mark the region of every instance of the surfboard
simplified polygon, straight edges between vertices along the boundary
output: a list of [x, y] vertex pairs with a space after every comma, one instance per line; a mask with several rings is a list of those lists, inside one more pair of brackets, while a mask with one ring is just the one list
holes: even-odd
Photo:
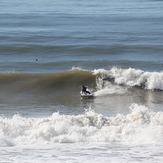
[[91, 98], [95, 97], [94, 96], [94, 95], [91, 91], [91, 94], [86, 93], [82, 93], [82, 91], [80, 92], [81, 98], [88, 98], [86, 99]]
[[95, 97], [92, 95], [81, 95], [81, 98], [84, 99], [91, 99]]

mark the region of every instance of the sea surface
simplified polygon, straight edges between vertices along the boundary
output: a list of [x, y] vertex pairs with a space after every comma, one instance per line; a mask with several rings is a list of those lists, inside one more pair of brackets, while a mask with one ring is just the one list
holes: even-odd
[[[88, 163], [92, 162], [103, 163], [163, 163], [163, 0], [157, 0], [38, 0], [0, 0], [0, 162], [9, 163], [29, 163], [35, 162], [42, 163], [46, 161], [49, 163]], [[94, 98], [88, 99], [81, 99], [80, 92], [82, 85], [90, 86], [94, 93]]]

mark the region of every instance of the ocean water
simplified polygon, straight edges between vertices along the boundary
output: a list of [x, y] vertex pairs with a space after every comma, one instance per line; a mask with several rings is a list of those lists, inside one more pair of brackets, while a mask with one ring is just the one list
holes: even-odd
[[[163, 161], [163, 9], [163, 0], [120, 0], [116, 1], [112, 0], [43, 0], [1, 0], [0, 3], [0, 162], [25, 162], [54, 162], [58, 163], [62, 162], [71, 163], [94, 162], [107, 163], [162, 163]], [[82, 85], [86, 85], [94, 90], [94, 99], [81, 99], [80, 92]]]

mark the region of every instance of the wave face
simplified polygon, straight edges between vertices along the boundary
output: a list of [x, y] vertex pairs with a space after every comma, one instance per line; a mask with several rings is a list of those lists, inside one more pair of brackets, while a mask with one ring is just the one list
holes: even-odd
[[39, 74], [19, 73], [8, 73], [0, 74], [0, 81], [1, 85], [0, 88], [1, 92], [18, 93], [16, 92], [36, 93], [47, 92], [56, 94], [60, 92], [60, 93], [64, 94], [65, 92], [69, 93], [69, 91], [74, 92], [74, 91], [78, 91], [80, 90], [79, 86], [80, 86], [84, 83], [93, 86], [95, 83], [95, 78], [92, 74], [91, 72], [87, 71], [75, 70], [71, 70], [73, 71], [69, 71], [57, 73], [45, 73]]
[[37, 144], [41, 145], [45, 144], [62, 143], [90, 142], [103, 142], [108, 143], [131, 144], [138, 144], [136, 145], [145, 144], [150, 144], [162, 142], [163, 132], [163, 112], [152, 112], [146, 107], [142, 105], [132, 104], [130, 107], [131, 112], [125, 115], [123, 114], [118, 114], [112, 117], [105, 116], [96, 113], [92, 110], [87, 110], [84, 114], [76, 115], [62, 115], [58, 113], [54, 113], [50, 116], [45, 118], [25, 118], [19, 115], [15, 115], [11, 118], [0, 117], [1, 134], [0, 135], [0, 146], [9, 146]]

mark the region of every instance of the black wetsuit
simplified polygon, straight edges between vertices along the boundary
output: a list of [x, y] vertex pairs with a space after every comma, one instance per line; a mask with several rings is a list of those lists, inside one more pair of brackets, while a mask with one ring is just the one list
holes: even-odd
[[84, 86], [83, 85], [82, 92], [82, 93], [86, 94], [90, 94], [90, 92], [86, 90], [88, 89]]

